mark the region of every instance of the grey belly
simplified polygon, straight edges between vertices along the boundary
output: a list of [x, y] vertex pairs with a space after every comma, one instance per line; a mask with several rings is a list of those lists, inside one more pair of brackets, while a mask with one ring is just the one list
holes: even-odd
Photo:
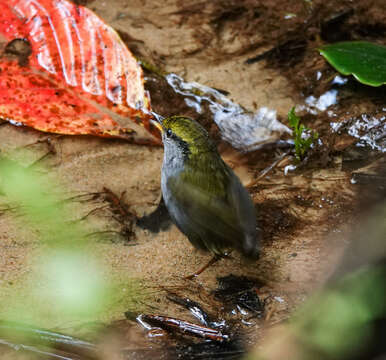
[[180, 204], [173, 195], [166, 184], [167, 184], [167, 176], [164, 174], [162, 174], [161, 183], [162, 194], [170, 216], [174, 223], [178, 228], [188, 239], [196, 248], [207, 251], [211, 248], [206, 244], [205, 240], [211, 237], [205, 230], [200, 228], [194, 223], [194, 219], [190, 219], [187, 215], [186, 210], [183, 205]]
[[166, 185], [167, 179], [162, 176], [161, 184], [162, 194], [169, 213], [173, 221], [177, 226], [185, 235], [189, 237], [189, 234], [194, 230], [192, 226], [190, 226], [190, 222], [186, 215], [184, 208], [179, 204], [169, 189]]

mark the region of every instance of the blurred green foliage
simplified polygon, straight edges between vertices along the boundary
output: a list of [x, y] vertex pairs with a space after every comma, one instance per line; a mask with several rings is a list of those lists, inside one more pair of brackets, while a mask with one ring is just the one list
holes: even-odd
[[139, 284], [135, 280], [122, 278], [118, 281], [110, 276], [109, 270], [94, 250], [95, 238], [91, 241], [83, 224], [78, 221], [71, 220], [71, 210], [63, 199], [64, 194], [59, 185], [49, 180], [45, 174], [23, 166], [17, 162], [4, 158], [0, 158], [0, 201], [3, 206], [15, 209], [9, 215], [21, 230], [29, 229], [32, 243], [38, 237], [39, 246], [26, 246], [33, 251], [31, 273], [25, 273], [19, 283], [7, 288], [7, 297], [2, 297], [0, 305], [2, 318], [7, 320], [28, 322], [37, 326], [60, 326], [75, 323], [89, 322], [104, 318], [105, 313], [111, 314], [112, 309], [119, 307], [122, 312], [135, 305], [141, 293]]
[[[386, 289], [385, 276], [385, 266], [378, 265], [359, 269], [347, 275], [323, 291], [316, 293], [296, 317], [293, 322], [294, 330], [304, 349], [312, 349], [312, 353], [323, 354], [325, 359], [344, 359], [355, 358], [354, 354], [360, 352], [375, 336], [375, 325], [378, 320], [385, 316], [385, 299]], [[307, 360], [311, 356], [305, 356]]]

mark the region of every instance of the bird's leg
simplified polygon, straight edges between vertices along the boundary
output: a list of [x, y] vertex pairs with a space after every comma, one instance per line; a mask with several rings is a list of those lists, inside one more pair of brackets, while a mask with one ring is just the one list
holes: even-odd
[[225, 253], [221, 255], [219, 255], [217, 254], [212, 257], [207, 264], [206, 264], [201, 268], [193, 274], [192, 274], [188, 276], [184, 277], [184, 279], [190, 280], [196, 277], [206, 270], [208, 268], [214, 264], [219, 260], [223, 258], [230, 258], [230, 255], [231, 251], [227, 252], [229, 253]]
[[203, 272], [209, 267], [216, 263], [216, 262], [222, 258], [217, 255], [214, 255], [209, 261], [208, 263], [204, 265], [204, 266], [194, 273], [190, 275], [185, 277], [184, 279], [190, 280], [196, 277]]

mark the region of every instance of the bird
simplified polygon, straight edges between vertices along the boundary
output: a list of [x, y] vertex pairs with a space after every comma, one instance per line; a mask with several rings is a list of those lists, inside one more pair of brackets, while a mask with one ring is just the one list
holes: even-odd
[[255, 208], [250, 195], [234, 172], [222, 159], [215, 144], [204, 127], [191, 118], [182, 116], [173, 116], [160, 120], [151, 120], [152, 124], [160, 130], [164, 147], [164, 154], [161, 175], [161, 187], [163, 199], [173, 222], [177, 227], [188, 239], [195, 248], [212, 253], [213, 257], [209, 263], [187, 279], [196, 276], [219, 259], [226, 256], [234, 249], [240, 252], [243, 256], [255, 260], [259, 258], [261, 231], [257, 224]]

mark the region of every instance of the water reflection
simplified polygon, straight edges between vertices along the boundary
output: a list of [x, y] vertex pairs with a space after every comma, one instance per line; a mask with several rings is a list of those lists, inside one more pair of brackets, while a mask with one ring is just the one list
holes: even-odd
[[351, 118], [341, 123], [333, 122], [329, 123], [334, 132], [343, 131], [347, 131], [348, 134], [360, 140], [357, 144], [357, 146], [369, 146], [373, 149], [383, 152], [386, 152], [386, 116], [382, 115], [374, 116], [366, 114], [361, 114], [360, 116]]
[[308, 106], [308, 110], [311, 114], [315, 115], [319, 112], [316, 110], [323, 111], [324, 111], [331, 106], [336, 104], [337, 100], [338, 90], [334, 89], [331, 89], [323, 94], [318, 98], [312, 95], [306, 98], [305, 102]]
[[219, 91], [201, 84], [194, 82], [185, 82], [182, 78], [175, 74], [168, 74], [165, 78], [174, 91], [184, 96], [186, 104], [200, 114], [204, 112], [204, 105], [209, 105], [209, 109], [213, 115], [213, 118], [220, 130], [223, 139], [228, 142], [237, 149], [244, 151], [252, 151], [261, 148], [264, 144], [276, 142], [282, 133], [287, 133], [291, 134], [291, 130], [277, 120], [276, 111], [262, 106], [257, 112], [252, 112], [248, 111], [238, 104], [234, 103]]

